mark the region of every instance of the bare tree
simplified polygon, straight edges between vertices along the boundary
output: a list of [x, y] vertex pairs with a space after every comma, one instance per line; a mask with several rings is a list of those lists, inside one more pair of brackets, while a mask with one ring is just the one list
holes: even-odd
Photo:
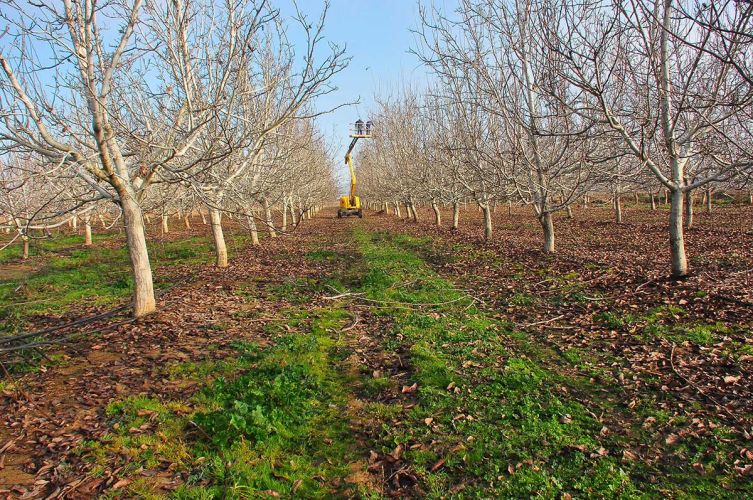
[[[672, 276], [681, 277], [688, 273], [683, 224], [685, 195], [711, 182], [721, 182], [738, 174], [749, 164], [734, 159], [744, 148], [735, 135], [749, 118], [753, 88], [734, 64], [723, 64], [718, 56], [719, 52], [740, 55], [748, 50], [741, 37], [727, 36], [688, 17], [691, 2], [671, 0], [633, 0], [614, 3], [597, 1], [564, 3], [551, 17], [557, 21], [557, 41], [551, 45], [561, 55], [562, 66], [559, 74], [582, 93], [581, 106], [570, 106], [574, 112], [605, 124], [616, 134], [641, 166], [649, 170], [671, 194], [669, 234]], [[705, 157], [714, 158], [713, 167], [691, 182], [688, 176], [690, 166]]]

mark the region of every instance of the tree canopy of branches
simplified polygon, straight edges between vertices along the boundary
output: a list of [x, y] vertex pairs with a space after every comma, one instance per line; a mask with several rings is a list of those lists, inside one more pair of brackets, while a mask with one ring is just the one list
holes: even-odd
[[409, 90], [383, 102], [376, 118], [379, 133], [360, 164], [367, 193], [384, 201], [407, 200], [409, 207], [420, 202], [474, 200], [484, 212], [486, 238], [492, 233], [488, 204], [494, 201], [513, 201], [531, 206], [543, 229], [543, 252], [555, 252], [555, 233], [552, 214], [569, 207], [593, 188], [612, 192], [619, 216], [619, 197], [625, 186], [643, 186], [652, 193], [662, 187], [671, 195], [668, 236], [673, 277], [688, 275], [683, 222], [693, 191], [707, 185], [745, 183], [751, 174], [753, 87], [750, 77], [753, 58], [750, 2], [707, 3], [688, 0], [561, 1], [547, 0], [460, 0], [458, 8], [448, 13], [438, 6], [421, 7], [421, 24], [415, 31], [418, 44], [414, 52], [434, 76], [430, 87], [421, 93]]
[[[336, 89], [329, 83], [349, 62], [342, 48], [324, 42], [323, 32], [328, 4], [317, 21], [308, 19], [299, 12], [289, 21], [266, 0], [145, 2], [141, 0], [89, 0], [40, 3], [4, 0], [2, 10], [3, 29], [0, 59], [0, 155], [27, 158], [36, 165], [28, 180], [20, 181], [15, 173], [3, 172], [6, 191], [16, 191], [34, 180], [47, 179], [47, 193], [62, 178], [74, 183], [81, 194], [71, 205], [71, 211], [102, 199], [115, 203], [122, 216], [134, 278], [134, 312], [137, 317], [152, 312], [156, 308], [144, 227], [144, 206], [155, 186], [170, 185], [186, 196], [203, 201], [210, 209], [219, 265], [226, 265], [219, 212], [239, 205], [226, 197], [237, 188], [264, 181], [263, 201], [283, 186], [286, 196], [312, 197], [305, 186], [309, 176], [318, 175], [327, 162], [320, 153], [316, 167], [296, 167], [294, 176], [273, 162], [294, 150], [289, 140], [315, 142], [315, 134], [289, 137], [301, 131], [292, 124], [313, 119], [318, 113], [310, 111], [317, 98]], [[30, 227], [33, 216], [12, 216], [15, 224]], [[290, 40], [292, 29], [304, 40], [303, 47], [295, 47]], [[169, 209], [169, 204], [156, 202], [153, 193], [151, 205]]]

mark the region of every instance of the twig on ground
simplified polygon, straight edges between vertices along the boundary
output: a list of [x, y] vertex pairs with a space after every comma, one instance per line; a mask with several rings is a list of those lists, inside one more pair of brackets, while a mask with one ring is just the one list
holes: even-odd
[[654, 278], [638, 286], [635, 290], [635, 292], [639, 291], [642, 288], [650, 284], [655, 282]]
[[360, 321], [360, 317], [356, 314], [354, 318], [354, 320], [352, 324], [342, 329], [341, 332], [345, 332], [349, 331], [353, 329], [358, 325]]
[[328, 300], [334, 300], [347, 297], [353, 297], [365, 295], [365, 293], [344, 292], [334, 296], [327, 296], [323, 297], [323, 299]]
[[515, 326], [521, 328], [526, 328], [542, 324], [550, 323], [558, 320], [564, 317], [565, 316], [564, 314], [553, 318], [549, 319], [526, 324], [515, 323]]

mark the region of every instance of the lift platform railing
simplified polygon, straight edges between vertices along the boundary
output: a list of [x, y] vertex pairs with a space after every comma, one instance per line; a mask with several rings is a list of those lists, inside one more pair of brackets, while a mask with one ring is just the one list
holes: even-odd
[[363, 122], [359, 120], [354, 125], [349, 134], [351, 138], [371, 138], [373, 129], [373, 124], [371, 121]]

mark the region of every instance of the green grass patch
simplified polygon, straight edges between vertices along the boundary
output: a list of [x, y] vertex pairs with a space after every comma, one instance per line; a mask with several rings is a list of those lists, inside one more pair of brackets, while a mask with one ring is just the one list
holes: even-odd
[[[120, 477], [135, 478], [141, 470], [186, 470], [190, 479], [170, 496], [177, 498], [253, 498], [275, 495], [300, 498], [363, 497], [369, 494], [362, 484], [347, 479], [364, 463], [350, 433], [347, 411], [350, 395], [351, 378], [338, 372], [334, 356], [340, 345], [336, 333], [350, 320], [346, 310], [335, 308], [303, 311], [298, 315], [291, 308], [280, 313], [307, 317], [310, 321], [293, 332], [278, 332], [274, 345], [263, 349], [254, 343], [236, 342], [231, 345], [238, 354], [221, 360], [174, 364], [164, 370], [170, 377], [203, 380], [204, 384], [188, 403], [136, 396], [111, 403], [106, 409], [113, 431], [102, 440], [83, 443], [78, 452], [83, 458], [95, 464], [95, 470], [105, 471], [108, 457], [118, 456], [125, 466]], [[161, 496], [153, 484], [135, 481], [125, 491], [126, 496]], [[390, 406], [370, 409], [376, 414], [391, 415]]]
[[[376, 302], [372, 310], [377, 314], [389, 314], [393, 325], [385, 338], [385, 350], [408, 352], [413, 379], [418, 383], [417, 400], [403, 426], [386, 425], [389, 416], [384, 414], [380, 445], [385, 454], [401, 443], [427, 497], [444, 498], [452, 488], [463, 483], [462, 497], [507, 498], [532, 497], [557, 498], [567, 494], [577, 497], [620, 498], [706, 494], [722, 487], [747, 492], [751, 487], [732, 474], [699, 474], [689, 466], [707, 441], [700, 438], [681, 453], [688, 461], [647, 465], [639, 461], [623, 461], [624, 438], [601, 434], [603, 424], [595, 419], [591, 411], [569, 395], [574, 390], [591, 390], [586, 379], [572, 379], [548, 367], [558, 365], [541, 361], [555, 357], [572, 366], [587, 367], [597, 360], [590, 351], [575, 348], [559, 355], [536, 346], [528, 337], [511, 330], [509, 323], [497, 321], [465, 300], [462, 293], [450, 282], [438, 276], [421, 256], [432, 251], [427, 240], [379, 232], [356, 231], [354, 236], [363, 259], [343, 282]], [[639, 328], [652, 319], [657, 325], [681, 317], [683, 310], [670, 306], [651, 311], [650, 319], [607, 312], [595, 315], [594, 321], [609, 329]], [[707, 328], [695, 326], [682, 332], [691, 341], [708, 342]], [[515, 305], [531, 305], [533, 298], [524, 294], [514, 294], [508, 302]], [[646, 477], [665, 474], [670, 480], [652, 484]], [[676, 417], [671, 425], [684, 425]], [[576, 276], [562, 276], [564, 283]]]
[[[23, 326], [25, 317], [36, 314], [61, 315], [85, 300], [88, 305], [107, 305], [125, 302], [132, 293], [133, 282], [128, 254], [125, 246], [112, 246], [112, 236], [97, 236], [94, 247], [82, 248], [79, 236], [66, 236], [40, 242], [36, 247], [36, 254], [42, 261], [41, 265], [22, 276], [0, 282], [0, 334], [14, 334]], [[200, 264], [211, 262], [211, 243], [206, 237], [195, 237], [187, 239], [149, 245], [151, 263], [154, 268], [182, 264]], [[157, 287], [169, 286], [169, 281], [163, 279], [156, 282]], [[3, 253], [0, 259], [12, 258]], [[110, 243], [97, 246], [96, 241]]]
[[339, 256], [336, 252], [328, 250], [313, 250], [305, 253], [305, 257], [313, 261], [333, 261]]
[[[558, 378], [529, 360], [512, 355], [503, 345], [507, 326], [490, 318], [469, 303], [452, 283], [437, 276], [417, 254], [426, 241], [406, 236], [359, 232], [355, 234], [363, 258], [362, 279], [358, 284], [370, 299], [384, 301], [385, 307], [396, 303], [421, 305], [416, 307], [391, 309], [394, 337], [402, 340], [418, 383], [418, 405], [411, 410], [415, 426], [387, 428], [383, 436], [383, 450], [390, 450], [396, 443], [415, 444], [407, 454], [416, 469], [429, 496], [438, 498], [460, 482], [469, 484], [462, 494], [472, 497], [556, 496], [564, 492], [592, 495], [597, 492], [625, 495], [635, 488], [617, 460], [606, 455], [593, 460], [587, 455], [600, 448], [597, 440], [599, 425], [578, 403], [561, 399], [554, 389], [560, 385]], [[435, 427], [427, 427], [422, 420], [433, 417]], [[444, 461], [441, 467], [433, 467], [440, 458]]]
[[186, 487], [179, 496], [210, 498], [262, 495], [266, 491], [273, 491], [282, 495], [325, 498], [334, 495], [346, 496], [358, 493], [354, 485], [338, 481], [351, 473], [351, 464], [361, 457], [353, 456], [354, 447], [344, 413], [349, 392], [345, 387], [346, 381], [336, 368], [331, 356], [338, 344], [330, 333], [343, 327], [350, 316], [342, 309], [320, 309], [306, 313], [311, 319], [309, 332], [280, 335], [273, 348], [263, 351], [252, 369], [235, 379], [218, 378], [202, 395], [202, 402], [213, 410], [196, 413], [193, 420], [211, 440], [197, 443], [194, 451], [208, 459], [195, 475], [196, 481], [209, 480], [210, 486]]

